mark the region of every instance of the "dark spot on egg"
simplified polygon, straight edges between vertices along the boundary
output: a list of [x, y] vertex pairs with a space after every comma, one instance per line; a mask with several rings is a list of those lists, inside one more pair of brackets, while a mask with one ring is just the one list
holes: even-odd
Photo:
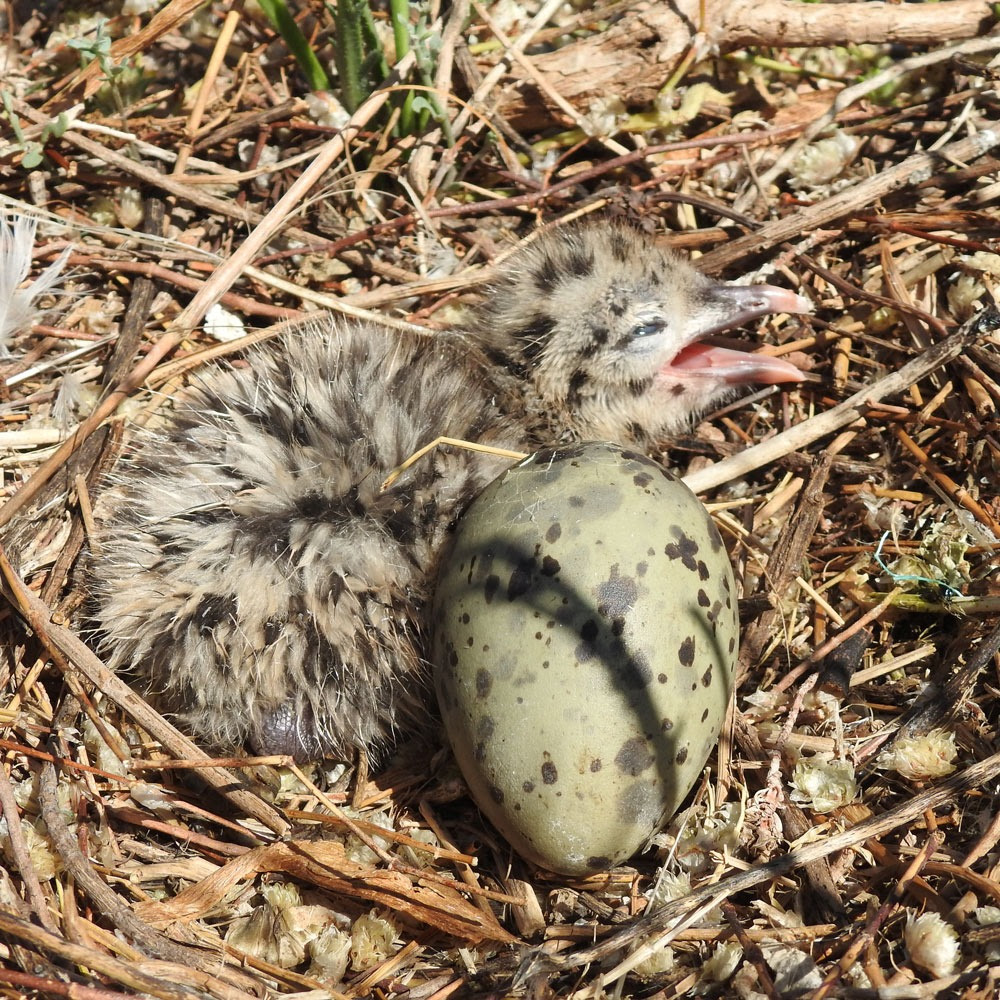
[[477, 698], [484, 699], [489, 695], [492, 688], [493, 681], [492, 674], [486, 668], [478, 668], [475, 680], [476, 692]]
[[507, 601], [513, 601], [529, 591], [531, 587], [532, 573], [536, 566], [536, 562], [534, 558], [521, 560], [511, 574], [507, 587]]
[[647, 741], [639, 737], [633, 737], [623, 743], [615, 758], [615, 763], [621, 772], [635, 778], [653, 764], [656, 758], [650, 751]]
[[541, 571], [543, 575], [553, 577], [557, 575], [561, 568], [559, 561], [551, 556], [545, 555], [542, 561]]
[[688, 756], [688, 747], [684, 746], [678, 750], [675, 759], [676, 763], [679, 765], [683, 764], [686, 760]]
[[695, 658], [695, 636], [688, 636], [682, 642], [678, 650], [678, 659], [681, 664], [685, 666], [692, 666]]
[[611, 858], [604, 856], [592, 856], [588, 858], [586, 863], [588, 867], [594, 870], [605, 870], [611, 867], [613, 863]]
[[639, 488], [644, 489], [650, 485], [653, 481], [653, 477], [647, 472], [641, 472], [633, 476], [633, 483]]
[[[661, 721], [660, 728], [663, 733], [669, 732], [674, 726], [674, 721], [667, 717], [664, 717]], [[707, 709], [706, 712], [707, 715]]]
[[555, 543], [561, 536], [562, 532], [561, 524], [558, 522], [553, 522], [546, 531], [546, 540], [551, 544]]
[[708, 595], [703, 589], [698, 589], [697, 599], [699, 606], [705, 608], [710, 607], [711, 601]]
[[484, 585], [484, 598], [487, 604], [491, 604], [498, 589], [500, 584], [500, 580], [498, 576], [494, 574], [490, 574], [487, 578]]
[[522, 791], [527, 794], [529, 794], [534, 791], [535, 785], [533, 781], [527, 778], [522, 784]]
[[668, 543], [664, 548], [664, 552], [670, 559], [680, 559], [685, 567], [692, 571], [696, 571], [697, 565], [694, 556], [698, 553], [699, 549], [697, 542], [687, 536], [679, 526], [675, 525], [670, 529], [677, 541], [672, 543]]
[[580, 635], [582, 642], [577, 645], [574, 651], [574, 655], [578, 664], [588, 663], [596, 654], [595, 643], [599, 635], [600, 629], [598, 623], [592, 619], [587, 619], [580, 628]]
[[703, 560], [699, 560], [697, 564], [699, 578], [703, 581], [707, 580], [710, 576], [710, 572], [708, 566]]
[[503, 804], [505, 797], [503, 792], [499, 787], [494, 784], [491, 784], [489, 790], [490, 795], [494, 802], [499, 805]]
[[648, 565], [645, 561], [641, 561], [636, 564], [636, 575], [641, 578], [645, 576], [648, 570]]
[[710, 664], [701, 678], [701, 682], [704, 687], [710, 687], [712, 682], [713, 665]]
[[568, 497], [569, 506], [575, 509], [581, 508], [586, 505], [583, 497], [576, 495]]
[[638, 596], [638, 586], [632, 577], [621, 575], [617, 562], [611, 568], [609, 577], [597, 586], [594, 591], [597, 601], [597, 609], [599, 614], [609, 619], [621, 618], [627, 614], [634, 606]]
[[589, 769], [591, 773], [596, 773], [601, 771], [603, 765], [601, 758], [595, 758], [590, 761]]
[[558, 779], [558, 772], [554, 763], [550, 760], [546, 760], [541, 767], [541, 774], [544, 785], [552, 785], [556, 783]]

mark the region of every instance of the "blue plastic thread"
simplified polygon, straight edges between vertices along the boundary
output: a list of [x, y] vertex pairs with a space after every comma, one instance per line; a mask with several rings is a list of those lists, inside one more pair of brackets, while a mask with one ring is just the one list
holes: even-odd
[[902, 581], [910, 581], [923, 583], [938, 587], [944, 591], [947, 599], [959, 598], [963, 596], [961, 592], [945, 582], [917, 575], [907, 574], [899, 574], [890, 569], [883, 560], [881, 555], [884, 543], [891, 533], [886, 530], [881, 537], [874, 554], [874, 558], [883, 571], [889, 575], [894, 583]]

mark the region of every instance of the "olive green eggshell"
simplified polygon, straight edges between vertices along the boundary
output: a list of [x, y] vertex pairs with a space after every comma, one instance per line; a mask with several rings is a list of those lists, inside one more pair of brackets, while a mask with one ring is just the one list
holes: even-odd
[[730, 697], [738, 638], [734, 577], [726, 550], [706, 510], [687, 487], [651, 459], [610, 444], [587, 443], [536, 453], [499, 476], [474, 502], [459, 523], [440, 570], [433, 611], [432, 660], [444, 726], [460, 768], [479, 807], [522, 857], [555, 872], [579, 874], [602, 870], [628, 859], [677, 809], [700, 774], [718, 736]]

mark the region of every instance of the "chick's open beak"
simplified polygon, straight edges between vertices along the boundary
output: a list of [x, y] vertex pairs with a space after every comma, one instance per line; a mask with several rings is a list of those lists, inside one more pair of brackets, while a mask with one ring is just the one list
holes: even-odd
[[746, 286], [715, 284], [704, 290], [692, 314], [687, 334], [688, 343], [671, 361], [667, 367], [670, 373], [679, 376], [710, 377], [730, 384], [759, 383], [768, 384], [802, 380], [802, 374], [795, 366], [779, 358], [761, 354], [751, 354], [701, 343], [702, 338], [741, 325], [766, 314], [781, 313], [801, 314], [811, 312], [811, 304], [807, 299], [789, 290], [769, 285], [752, 285]]

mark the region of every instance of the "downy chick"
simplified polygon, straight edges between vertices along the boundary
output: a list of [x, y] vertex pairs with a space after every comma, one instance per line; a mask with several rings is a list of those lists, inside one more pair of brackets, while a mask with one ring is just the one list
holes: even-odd
[[788, 362], [701, 345], [699, 338], [770, 312], [805, 312], [809, 304], [789, 291], [767, 286], [735, 287], [714, 282], [624, 225], [604, 221], [548, 233], [509, 259], [464, 329], [424, 336], [329, 317], [252, 352], [247, 369], [214, 371], [192, 387], [163, 431], [142, 431], [102, 499], [97, 551], [90, 568], [94, 618], [110, 667], [130, 671], [164, 711], [172, 713], [198, 739], [214, 747], [246, 745], [260, 753], [291, 753], [301, 760], [379, 750], [427, 716], [423, 618], [440, 548], [466, 505], [512, 460], [440, 446], [381, 491], [386, 475], [438, 435], [526, 451], [565, 441], [600, 439], [644, 446], [676, 431], [742, 383], [795, 381], [800, 375]]

